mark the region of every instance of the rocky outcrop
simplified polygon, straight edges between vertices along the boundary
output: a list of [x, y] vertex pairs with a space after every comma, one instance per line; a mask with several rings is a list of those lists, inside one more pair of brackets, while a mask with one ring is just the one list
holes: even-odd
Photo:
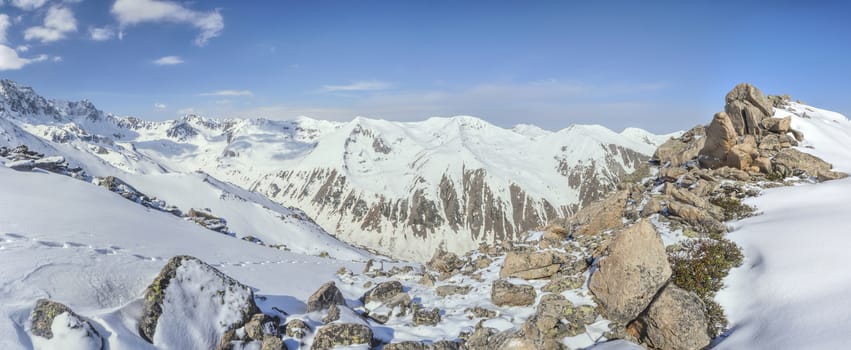
[[620, 227], [624, 224], [622, 220], [625, 207], [629, 198], [630, 190], [620, 190], [609, 195], [604, 199], [600, 200], [580, 209], [577, 213], [566, 219], [563, 225], [569, 232], [575, 235], [595, 235], [603, 231]]
[[733, 88], [726, 96], [725, 101], [725, 111], [731, 119], [732, 124], [735, 130], [738, 135], [763, 135], [761, 125], [762, 120], [773, 115], [773, 105], [763, 94], [759, 89], [750, 84], [742, 83]]
[[325, 326], [318, 329], [313, 341], [311, 348], [313, 350], [329, 350], [338, 347], [360, 345], [365, 345], [369, 346], [373, 340], [373, 332], [371, 328], [366, 325], [349, 323], [333, 323]]
[[499, 280], [493, 281], [492, 286], [491, 299], [494, 304], [500, 306], [528, 306], [534, 304], [537, 294], [533, 286], [529, 285], [516, 285], [504, 280]]
[[430, 269], [443, 273], [450, 274], [456, 272], [462, 268], [464, 264], [463, 260], [459, 258], [457, 254], [441, 250], [437, 250], [427, 265]]
[[644, 219], [635, 224], [617, 233], [608, 248], [608, 255], [600, 261], [597, 271], [592, 274], [589, 287], [604, 312], [605, 316], [611, 320], [625, 324], [634, 319], [648, 306], [658, 291], [668, 280], [672, 273], [663, 244], [652, 224]]
[[64, 304], [45, 299], [39, 299], [36, 304], [30, 316], [30, 333], [34, 337], [33, 342], [37, 348], [41, 347], [58, 349], [63, 348], [86, 350], [99, 350], [103, 348], [104, 342], [101, 336], [91, 323], [77, 314]]
[[642, 340], [652, 348], [678, 350], [691, 350], [702, 349], [710, 344], [710, 338], [707, 332], [707, 319], [704, 313], [704, 304], [697, 295], [681, 289], [672, 284], [668, 284], [659, 294], [642, 317], [637, 321], [642, 334]]
[[332, 305], [341, 305], [346, 306], [346, 302], [342, 294], [333, 281], [323, 285], [307, 299], [307, 312], [317, 311], [329, 308]]
[[441, 321], [440, 310], [437, 308], [427, 309], [423, 309], [421, 308], [416, 310], [413, 314], [413, 324], [416, 326], [435, 326]]
[[259, 310], [255, 303], [252, 289], [227, 276], [211, 266], [196, 258], [188, 256], [176, 256], [169, 261], [145, 292], [142, 318], [139, 323], [139, 332], [144, 339], [158, 347], [169, 348], [194, 349], [198, 348], [211, 349], [219, 345], [224, 334], [229, 331], [243, 326], [251, 316], [257, 314]]
[[706, 132], [704, 126], [700, 125], [689, 130], [679, 137], [672, 138], [657, 148], [652, 158], [657, 163], [673, 167], [677, 167], [684, 164], [689, 161], [698, 156], [699, 152], [703, 149], [706, 141]]

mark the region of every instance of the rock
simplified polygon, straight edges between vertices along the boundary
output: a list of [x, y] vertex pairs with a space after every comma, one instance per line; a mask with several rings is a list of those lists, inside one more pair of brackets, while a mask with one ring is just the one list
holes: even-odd
[[359, 345], [364, 344], [368, 345], [372, 343], [373, 333], [371, 329], [366, 325], [349, 323], [333, 323], [319, 328], [313, 340], [311, 350], [329, 350], [336, 347]]
[[244, 328], [246, 336], [254, 340], [263, 340], [265, 334], [269, 333], [274, 335], [276, 331], [277, 322], [272, 318], [262, 313], [254, 314], [245, 325]]
[[40, 337], [45, 339], [32, 339], [38, 349], [40, 344], [47, 347], [57, 349], [64, 348], [86, 350], [99, 350], [103, 348], [104, 344], [102, 337], [92, 325], [65, 305], [57, 302], [45, 299], [39, 299], [30, 315], [30, 333], [35, 337]]
[[382, 305], [389, 301], [398, 294], [403, 293], [403, 285], [398, 281], [389, 281], [380, 283], [370, 290], [366, 292], [362, 299], [364, 305], [373, 303]]
[[793, 138], [787, 135], [783, 134], [768, 134], [761, 139], [758, 147], [760, 150], [764, 150], [779, 151], [784, 148], [787, 148], [798, 145], [797, 141]]
[[791, 116], [787, 116], [782, 118], [766, 118], [762, 120], [762, 124], [763, 128], [773, 133], [781, 134], [785, 134], [789, 132], [791, 128]]
[[386, 323], [398, 308], [397, 316], [402, 316], [406, 315], [408, 311], [408, 307], [411, 302], [410, 296], [406, 293], [402, 292], [397, 294], [380, 304], [377, 301], [373, 303], [365, 305], [368, 311], [367, 316], [376, 321], [382, 324]]
[[437, 250], [434, 255], [427, 265], [430, 268], [441, 273], [445, 273], [449, 274], [461, 269], [465, 262], [455, 254], [441, 250]]
[[719, 167], [727, 161], [728, 154], [737, 141], [737, 133], [729, 116], [724, 112], [720, 112], [715, 114], [712, 121], [706, 130], [706, 140], [704, 146], [700, 151], [700, 163], [702, 167], [709, 168], [715, 168]]
[[679, 350], [701, 349], [710, 344], [710, 338], [707, 332], [707, 319], [704, 313], [704, 304], [696, 294], [685, 291], [674, 285], [670, 284], [662, 290], [646, 312], [639, 321], [644, 327], [642, 340], [653, 348]]
[[682, 203], [675, 201], [668, 202], [668, 213], [682, 219], [694, 228], [704, 232], [726, 232], [727, 228], [723, 223], [713, 216], [706, 210], [687, 204]]
[[710, 202], [705, 198], [692, 193], [686, 189], [678, 188], [669, 184], [664, 189], [665, 194], [669, 195], [673, 199], [679, 202], [687, 204], [696, 207], [717, 220], [723, 220], [723, 209]]
[[791, 97], [787, 94], [783, 95], [768, 95], [767, 98], [772, 104], [774, 108], [782, 109], [789, 105], [791, 101]]
[[764, 157], [760, 157], [755, 159], [754, 158], [753, 165], [757, 167], [761, 173], [768, 174], [772, 172], [773, 171], [773, 167], [770, 159]]
[[383, 347], [384, 350], [428, 350], [431, 348], [424, 343], [416, 341], [404, 341], [406, 342], [394, 343], [388, 344]]
[[460, 344], [454, 341], [444, 340], [440, 341], [438, 341], [433, 343], [430, 347], [430, 350], [458, 350], [462, 348]]
[[622, 190], [610, 194], [605, 199], [591, 203], [590, 205], [584, 207], [566, 220], [563, 226], [575, 235], [596, 235], [603, 231], [615, 228], [621, 227], [623, 223], [622, 219], [629, 196], [630, 190]]
[[336, 287], [335, 283], [332, 281], [324, 284], [314, 293], [307, 299], [307, 312], [313, 312], [329, 308], [332, 305], [342, 305], [346, 306], [346, 302], [340, 290]]
[[434, 277], [433, 277], [427, 272], [425, 272], [422, 277], [419, 281], [419, 285], [420, 284], [424, 286], [430, 287], [434, 286], [435, 282]]
[[516, 285], [501, 279], [493, 282], [491, 296], [493, 304], [500, 306], [528, 306], [534, 304], [537, 294], [533, 286], [529, 285]]
[[650, 197], [647, 201], [643, 208], [642, 208], [640, 213], [641, 217], [647, 217], [659, 213], [662, 209], [661, 200], [656, 197]]
[[832, 166], [828, 163], [817, 157], [791, 148], [781, 150], [772, 160], [773, 170], [784, 177], [797, 176], [810, 176], [815, 177], [820, 181], [832, 180], [847, 177], [847, 174], [832, 171]]
[[546, 285], [542, 287], [542, 291], [546, 292], [555, 293], [560, 293], [567, 290], [579, 289], [583, 286], [585, 282], [585, 278], [582, 276], [563, 276], [565, 277], [554, 278]]
[[552, 224], [545, 227], [544, 231], [543, 240], [553, 241], [554, 242], [558, 242], [562, 241], [567, 238], [568, 232], [565, 228], [560, 225]]
[[725, 166], [721, 168], [713, 170], [713, 175], [717, 177], [736, 180], [741, 181], [746, 181], [750, 180], [751, 176], [745, 171]]
[[285, 328], [286, 329], [285, 334], [289, 337], [297, 339], [301, 339], [305, 337], [310, 330], [309, 326], [301, 319], [292, 319], [286, 323]]
[[446, 297], [452, 295], [463, 294], [467, 294], [471, 290], [470, 286], [445, 285], [444, 285], [436, 287], [435, 293], [440, 297]]
[[340, 310], [337, 304], [331, 304], [329, 308], [328, 307], [328, 312], [327, 314], [322, 320], [323, 323], [327, 324], [337, 320], [340, 318]]
[[663, 165], [667, 164], [671, 167], [677, 167], [684, 164], [698, 156], [700, 151], [705, 147], [706, 138], [705, 135], [705, 129], [701, 124], [688, 131], [678, 138], [672, 138], [659, 146], [653, 156], [653, 159]]
[[286, 350], [285, 344], [280, 336], [267, 334], [263, 338], [260, 350]]
[[636, 224], [618, 232], [608, 247], [608, 255], [600, 261], [597, 271], [591, 275], [589, 287], [608, 319], [624, 324], [636, 318], [649, 304], [658, 291], [670, 278], [672, 271], [667, 259], [664, 245], [652, 224], [646, 220], [641, 220]]
[[[225, 332], [243, 326], [251, 316], [260, 312], [255, 303], [252, 289], [227, 276], [213, 267], [196, 258], [188, 256], [177, 256], [169, 260], [150, 286], [146, 288], [142, 316], [139, 325], [139, 332], [144, 339], [158, 347], [179, 349], [198, 348], [216, 348]], [[165, 336], [157, 336], [154, 331], [166, 332]]]
[[480, 270], [488, 267], [492, 264], [493, 260], [488, 257], [481, 254], [474, 262], [474, 264], [475, 268]]
[[803, 132], [794, 129], [790, 129], [790, 131], [793, 135], [795, 140], [796, 140], [799, 142], [800, 142], [804, 140], [804, 136]]
[[559, 271], [562, 262], [557, 255], [550, 251], [522, 253], [511, 252], [507, 254], [499, 275], [501, 278], [512, 277], [527, 279], [538, 279], [550, 277]]
[[733, 88], [726, 96], [725, 112], [729, 115], [736, 132], [739, 135], [762, 135], [763, 133], [760, 127], [762, 120], [773, 115], [773, 105], [763, 94], [759, 89], [750, 84], [742, 83]]
[[465, 309], [465, 312], [469, 314], [468, 318], [472, 319], [473, 318], [482, 318], [489, 319], [497, 317], [498, 313], [496, 311], [487, 309], [482, 307], [476, 306], [477, 307], [469, 308]]
[[418, 309], [414, 312], [413, 317], [413, 322], [415, 326], [436, 326], [441, 320], [440, 311], [438, 308], [434, 308], [430, 310], [422, 309]]

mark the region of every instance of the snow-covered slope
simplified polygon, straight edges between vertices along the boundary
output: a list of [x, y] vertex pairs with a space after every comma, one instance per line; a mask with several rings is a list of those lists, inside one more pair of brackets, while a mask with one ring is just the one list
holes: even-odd
[[[130, 174], [141, 176], [139, 182], [145, 183], [145, 176], [176, 172], [187, 173], [202, 171], [216, 178], [256, 192], [280, 204], [300, 208], [324, 228], [341, 239], [398, 257], [426, 260], [438, 246], [460, 253], [476, 247], [481, 242], [518, 238], [527, 230], [542, 226], [554, 218], [564, 217], [615, 188], [620, 178], [635, 171], [667, 136], [657, 136], [633, 127], [618, 133], [596, 125], [575, 125], [553, 133], [527, 124], [506, 130], [473, 117], [432, 118], [421, 122], [405, 123], [359, 118], [343, 123], [300, 118], [288, 121], [256, 119], [214, 120], [192, 115], [173, 121], [151, 122], [103, 113], [87, 101], [69, 103], [44, 99], [31, 89], [4, 80], [0, 84], [0, 111], [5, 140], [0, 134], [0, 145], [45, 144], [35, 150], [66, 156], [69, 162], [97, 175]], [[157, 196], [174, 203], [182, 198], [159, 192]]]
[[[717, 299], [727, 312], [731, 323], [731, 331], [717, 344], [717, 349], [836, 349], [847, 348], [851, 337], [848, 332], [851, 327], [851, 276], [848, 248], [851, 243], [851, 232], [848, 228], [849, 200], [851, 196], [851, 178], [818, 184], [770, 189], [761, 196], [748, 200], [749, 204], [756, 205], [763, 214], [735, 223], [735, 230], [728, 236], [743, 247], [746, 259], [742, 267], [733, 270], [726, 280], [727, 287], [719, 293]], [[839, 114], [799, 104], [792, 103], [788, 110], [777, 110], [776, 118], [792, 114], [792, 127], [804, 132], [805, 140], [799, 150], [814, 154], [833, 164], [836, 170], [851, 173], [851, 121]]]

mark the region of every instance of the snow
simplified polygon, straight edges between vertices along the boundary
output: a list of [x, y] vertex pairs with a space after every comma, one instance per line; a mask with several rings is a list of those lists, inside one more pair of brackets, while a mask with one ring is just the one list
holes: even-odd
[[[851, 340], [851, 294], [851, 269], [847, 268], [851, 262], [848, 252], [851, 237], [847, 222], [851, 192], [851, 179], [842, 179], [819, 184], [810, 184], [766, 190], [762, 196], [746, 200], [748, 204], [754, 205], [764, 214], [733, 223], [734, 231], [728, 236], [743, 248], [745, 256], [743, 267], [733, 269], [725, 281], [726, 287], [719, 292], [716, 299], [725, 308], [732, 328], [718, 343], [716, 349], [781, 348], [834, 349], [846, 348]], [[792, 127], [804, 131], [806, 140], [800, 150], [814, 154], [835, 165], [836, 170], [851, 171], [851, 122], [841, 115], [807, 106], [793, 103], [789, 111], [779, 110], [775, 116], [794, 115]]]
[[103, 347], [101, 339], [89, 335], [90, 330], [86, 324], [81, 320], [73, 316], [67, 312], [63, 312], [55, 317], [51, 325], [51, 330], [53, 337], [49, 339], [37, 336], [33, 336], [33, 345], [36, 350], [99, 350]]
[[175, 277], [165, 290], [161, 315], [158, 320], [153, 340], [153, 344], [163, 349], [208, 349], [215, 348], [224, 333], [244, 318], [243, 312], [253, 297], [250, 288], [233, 286], [215, 271], [195, 260], [184, 260], [176, 272]]

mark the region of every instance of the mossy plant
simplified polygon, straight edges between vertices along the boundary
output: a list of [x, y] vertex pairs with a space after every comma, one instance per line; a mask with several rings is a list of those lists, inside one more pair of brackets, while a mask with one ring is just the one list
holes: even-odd
[[755, 212], [755, 207], [745, 204], [738, 198], [725, 196], [720, 196], [709, 199], [711, 203], [723, 209], [724, 221], [737, 220], [753, 216]]
[[715, 293], [723, 287], [723, 279], [733, 267], [739, 267], [743, 262], [743, 255], [741, 249], [733, 242], [726, 239], [709, 239], [701, 239], [687, 240], [676, 246], [669, 247], [667, 255], [673, 269], [672, 280], [679, 287], [697, 294], [704, 302], [709, 323], [709, 333], [713, 338], [728, 325], [722, 309], [714, 300]]

